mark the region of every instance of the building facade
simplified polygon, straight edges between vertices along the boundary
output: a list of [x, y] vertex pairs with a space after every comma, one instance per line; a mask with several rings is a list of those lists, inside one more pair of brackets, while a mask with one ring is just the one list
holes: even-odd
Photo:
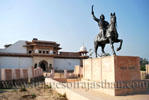
[[82, 59], [84, 59], [88, 58], [87, 53], [87, 51], [85, 47], [81, 47], [79, 52], [59, 52], [61, 51], [58, 51], [62, 49], [58, 43], [51, 41], [45, 41], [39, 40], [36, 38], [35, 38], [31, 41], [19, 41], [13, 44], [5, 45], [5, 47], [4, 49], [0, 49], [0, 69], [3, 68], [27, 68], [32, 67], [36, 68], [39, 67], [43, 69], [43, 71], [49, 72], [51, 69], [60, 70], [74, 70], [75, 65], [82, 65]]

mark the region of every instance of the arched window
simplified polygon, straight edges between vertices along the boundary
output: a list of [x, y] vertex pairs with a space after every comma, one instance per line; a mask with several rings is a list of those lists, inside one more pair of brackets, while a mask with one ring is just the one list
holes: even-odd
[[39, 62], [39, 66], [44, 70], [42, 71], [47, 71], [48, 67], [48, 62], [43, 60]]
[[37, 68], [37, 63], [35, 63], [34, 66], [34, 68]]
[[32, 52], [32, 50], [28, 50], [28, 54], [31, 54]]

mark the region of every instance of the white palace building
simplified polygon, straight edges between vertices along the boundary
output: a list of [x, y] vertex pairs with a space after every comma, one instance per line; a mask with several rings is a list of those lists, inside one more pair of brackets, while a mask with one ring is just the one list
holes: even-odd
[[[13, 44], [5, 45], [5, 47], [4, 49], [0, 49], [0, 75], [4, 74], [4, 72], [2, 72], [2, 69], [20, 69], [35, 68], [40, 67], [43, 71], [48, 72], [52, 69], [57, 70], [74, 70], [75, 65], [79, 65], [82, 66], [82, 59], [84, 59], [88, 58], [87, 53], [86, 47], [84, 46], [82, 46], [78, 52], [60, 52], [59, 50], [61, 49], [60, 44], [57, 43], [52, 41], [45, 41], [39, 40], [36, 38], [35, 38], [31, 41], [17, 41], [17, 42]], [[5, 72], [7, 72], [6, 70]], [[25, 71], [24, 72], [25, 74]]]

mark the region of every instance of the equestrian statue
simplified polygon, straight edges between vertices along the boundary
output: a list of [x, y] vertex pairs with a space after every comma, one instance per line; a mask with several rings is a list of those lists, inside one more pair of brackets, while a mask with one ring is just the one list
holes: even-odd
[[117, 24], [116, 19], [116, 15], [114, 12], [113, 14], [111, 13], [110, 23], [108, 23], [105, 19], [104, 15], [102, 14], [101, 13], [100, 19], [96, 18], [94, 14], [93, 7], [94, 7], [92, 4], [92, 10], [91, 12], [94, 20], [97, 22], [100, 29], [99, 35], [98, 33], [94, 41], [94, 43], [95, 56], [97, 57], [97, 54], [98, 46], [102, 47], [101, 48], [102, 53], [101, 56], [106, 56], [109, 54], [105, 53], [104, 49], [106, 44], [110, 44], [112, 51], [113, 55], [116, 55], [116, 53], [114, 49], [114, 45], [112, 44], [120, 42], [120, 46], [117, 48], [117, 52], [118, 51], [121, 49], [123, 41], [122, 39], [118, 39], [118, 34], [116, 26]]

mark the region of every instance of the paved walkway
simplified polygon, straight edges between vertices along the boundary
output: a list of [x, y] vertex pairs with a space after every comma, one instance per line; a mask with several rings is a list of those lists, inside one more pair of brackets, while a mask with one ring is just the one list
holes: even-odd
[[80, 89], [73, 89], [74, 92], [78, 93], [83, 96], [89, 99], [90, 100], [149, 100], [149, 92], [145, 92], [141, 94], [137, 94], [124, 96], [113, 96], [102, 93], [94, 90], [90, 90]]

